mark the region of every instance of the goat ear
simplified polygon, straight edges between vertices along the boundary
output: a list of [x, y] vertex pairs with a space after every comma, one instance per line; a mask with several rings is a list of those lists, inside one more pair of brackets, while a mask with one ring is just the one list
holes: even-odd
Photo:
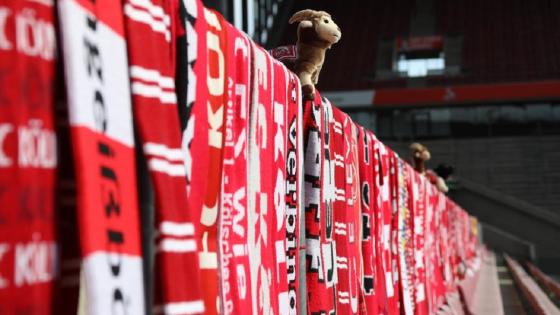
[[305, 9], [307, 10], [302, 10], [297, 12], [290, 18], [289, 23], [292, 24], [296, 22], [304, 21], [305, 20], [311, 20], [316, 14], [318, 12], [310, 9]]
[[298, 30], [300, 28], [308, 28], [313, 27], [313, 23], [312, 22], [308, 20], [303, 20], [305, 21], [301, 21], [298, 26]]

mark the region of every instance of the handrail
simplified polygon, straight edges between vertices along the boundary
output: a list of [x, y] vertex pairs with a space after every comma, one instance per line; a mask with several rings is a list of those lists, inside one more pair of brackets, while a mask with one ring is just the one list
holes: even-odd
[[513, 276], [514, 280], [528, 300], [531, 307], [536, 314], [541, 315], [560, 315], [560, 311], [537, 284], [515, 260], [506, 255], [504, 255], [507, 264]]
[[529, 271], [534, 278], [540, 283], [549, 291], [554, 295], [556, 299], [560, 299], [560, 284], [553, 279], [549, 276], [545, 274], [538, 268], [529, 262], [526, 262]]

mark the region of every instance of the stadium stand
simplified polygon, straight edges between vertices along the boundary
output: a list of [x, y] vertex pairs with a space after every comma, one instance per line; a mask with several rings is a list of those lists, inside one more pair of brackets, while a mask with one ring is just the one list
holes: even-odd
[[527, 261], [527, 267], [530, 273], [546, 290], [550, 292], [552, 296], [556, 299], [560, 299], [560, 284], [549, 276], [545, 274], [538, 268], [531, 263]]
[[539, 315], [559, 315], [560, 311], [548, 297], [544, 291], [540, 288], [533, 278], [528, 275], [519, 263], [505, 254], [505, 259], [515, 282], [527, 299], [533, 311]]

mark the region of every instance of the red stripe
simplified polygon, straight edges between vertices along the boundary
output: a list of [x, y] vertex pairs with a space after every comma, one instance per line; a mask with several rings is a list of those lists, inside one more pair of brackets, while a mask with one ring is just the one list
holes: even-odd
[[[84, 256], [100, 250], [111, 252], [116, 251], [127, 254], [136, 255], [141, 255], [138, 218], [138, 207], [135, 189], [136, 185], [136, 178], [134, 160], [134, 150], [104, 135], [93, 131], [86, 127], [73, 126], [73, 131], [75, 156], [82, 156], [82, 159], [76, 159], [77, 179], [78, 187], [80, 187], [78, 196], [79, 214], [79, 224], [81, 228], [81, 243]], [[108, 154], [100, 154], [100, 144], [104, 145], [103, 149], [108, 149]], [[110, 234], [113, 238], [113, 244], [109, 240]], [[122, 243], [117, 246], [120, 241], [122, 235]]]

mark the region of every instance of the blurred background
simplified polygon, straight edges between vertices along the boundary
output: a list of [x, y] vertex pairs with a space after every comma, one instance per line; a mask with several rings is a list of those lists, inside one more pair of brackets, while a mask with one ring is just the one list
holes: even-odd
[[543, 270], [551, 274], [560, 274], [560, 53], [560, 2], [556, 0], [415, 0], [369, 1], [211, 0], [204, 3], [219, 11], [233, 23], [267, 48], [296, 44], [296, 26], [287, 24], [289, 17], [296, 11], [307, 8], [328, 11], [342, 30], [342, 40], [328, 51], [317, 88], [335, 104], [350, 114], [355, 121], [374, 131], [379, 139], [408, 159], [408, 144], [416, 141], [425, 144], [433, 155], [427, 166], [448, 176], [451, 197], [481, 221], [484, 242], [497, 251], [506, 251], [523, 259], [534, 259]]

